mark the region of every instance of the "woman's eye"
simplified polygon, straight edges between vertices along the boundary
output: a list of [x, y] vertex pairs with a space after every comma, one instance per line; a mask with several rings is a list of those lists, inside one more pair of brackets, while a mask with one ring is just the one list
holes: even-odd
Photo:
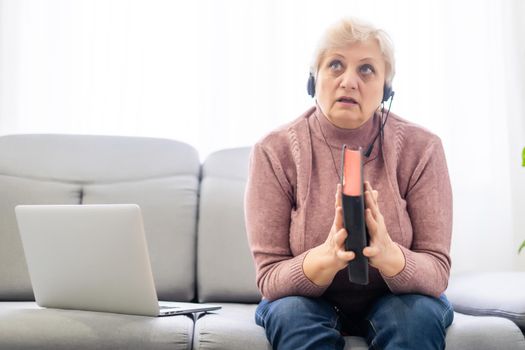
[[337, 60], [334, 60], [329, 63], [329, 67], [332, 71], [333, 70], [337, 71], [342, 69], [342, 65], [341, 61]]
[[360, 72], [365, 75], [369, 75], [375, 73], [374, 67], [373, 66], [369, 64], [365, 64], [360, 67]]

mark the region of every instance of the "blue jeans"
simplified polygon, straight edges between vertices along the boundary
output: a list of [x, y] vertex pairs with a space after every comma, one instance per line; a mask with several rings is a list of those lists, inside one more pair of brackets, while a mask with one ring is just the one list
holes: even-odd
[[[453, 322], [453, 308], [443, 293], [439, 299], [419, 294], [404, 294], [400, 295], [388, 294], [379, 298], [374, 302], [365, 318], [361, 320], [361, 326], [353, 329], [359, 329], [362, 333], [354, 335], [364, 336], [371, 349], [398, 350], [445, 349], [446, 328]], [[327, 301], [321, 298], [313, 298], [298, 296], [290, 296], [270, 302], [263, 299], [257, 307], [255, 317], [257, 324], [265, 328], [266, 335], [275, 350], [324, 349], [344, 349], [345, 341], [341, 332], [349, 330], [348, 316], [343, 314]]]

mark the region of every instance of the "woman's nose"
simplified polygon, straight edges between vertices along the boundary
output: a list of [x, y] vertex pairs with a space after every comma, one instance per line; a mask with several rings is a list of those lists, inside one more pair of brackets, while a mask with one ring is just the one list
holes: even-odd
[[348, 90], [353, 90], [357, 89], [358, 85], [358, 81], [359, 77], [355, 74], [351, 72], [345, 72], [341, 77], [341, 81], [340, 85], [343, 89]]

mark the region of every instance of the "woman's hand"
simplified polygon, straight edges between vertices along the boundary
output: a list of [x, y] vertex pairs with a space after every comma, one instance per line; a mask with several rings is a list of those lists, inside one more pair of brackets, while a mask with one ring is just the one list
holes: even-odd
[[369, 246], [364, 248], [363, 253], [369, 260], [370, 265], [380, 270], [383, 275], [390, 277], [395, 276], [404, 269], [405, 263], [405, 259], [403, 253], [397, 244], [393, 242], [387, 231], [385, 223], [377, 202], [378, 192], [372, 188], [369, 182], [366, 181], [364, 185], [366, 210], [365, 215], [366, 222], [370, 238]]
[[330, 284], [338, 271], [346, 267], [350, 261], [356, 257], [354, 252], [345, 250], [345, 240], [348, 234], [343, 226], [342, 195], [341, 197], [342, 188], [338, 183], [335, 198], [335, 212], [333, 224], [327, 238], [324, 243], [310, 250], [303, 262], [303, 269], [305, 274], [311, 281], [317, 285], [322, 286]]
[[353, 260], [355, 257], [355, 253], [350, 251], [345, 251], [345, 240], [348, 235], [347, 231], [343, 226], [342, 192], [342, 186], [338, 183], [335, 198], [335, 211], [334, 220], [329, 234], [322, 246], [325, 251], [328, 266], [333, 266], [336, 270], [336, 272], [346, 267], [349, 261]]

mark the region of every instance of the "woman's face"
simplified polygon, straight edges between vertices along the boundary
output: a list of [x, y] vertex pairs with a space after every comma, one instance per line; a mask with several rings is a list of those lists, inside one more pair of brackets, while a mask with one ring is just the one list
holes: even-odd
[[334, 124], [339, 127], [352, 129], [357, 128], [371, 118], [382, 101], [383, 89], [385, 82], [385, 63], [377, 41], [373, 38], [366, 41], [353, 43], [343, 48], [328, 50], [321, 61], [317, 74], [316, 85], [316, 91], [317, 101], [324, 115]]

